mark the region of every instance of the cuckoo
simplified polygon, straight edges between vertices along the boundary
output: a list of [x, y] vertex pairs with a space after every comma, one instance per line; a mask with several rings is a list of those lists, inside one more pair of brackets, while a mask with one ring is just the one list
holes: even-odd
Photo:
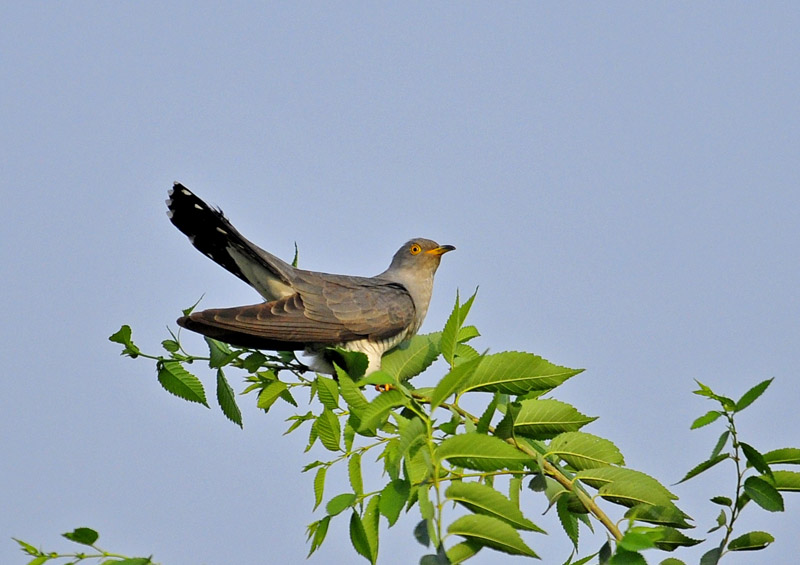
[[418, 238], [408, 241], [395, 253], [389, 266], [383, 273], [373, 277], [338, 275], [299, 269], [255, 245], [238, 232], [219, 209], [213, 209], [180, 183], [175, 183], [167, 201], [168, 217], [199, 251], [254, 288], [266, 301], [259, 304], [199, 311], [180, 318], [178, 324], [187, 329], [235, 346], [282, 351], [287, 350], [304, 350], [311, 358], [310, 369], [331, 373], [333, 368], [328, 353], [333, 346], [364, 353], [368, 359], [367, 373], [380, 369], [382, 354], [416, 334], [426, 315], [431, 297], [434, 277], [443, 254], [455, 249], [452, 245], [440, 245], [428, 239]]

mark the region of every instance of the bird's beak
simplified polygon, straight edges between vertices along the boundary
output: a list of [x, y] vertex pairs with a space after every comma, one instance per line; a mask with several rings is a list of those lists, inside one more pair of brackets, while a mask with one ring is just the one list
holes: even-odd
[[451, 245], [443, 245], [427, 251], [425, 253], [436, 256], [440, 256], [450, 251], [455, 250], [455, 247]]

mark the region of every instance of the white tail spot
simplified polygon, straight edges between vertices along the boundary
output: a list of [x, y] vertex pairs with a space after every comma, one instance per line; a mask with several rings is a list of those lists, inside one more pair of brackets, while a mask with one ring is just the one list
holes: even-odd
[[194, 206], [196, 209], [200, 210], [204, 210], [203, 206], [202, 206], [199, 204], [195, 203]]
[[219, 227], [216, 227], [216, 230], [222, 234], [224, 235], [228, 235], [228, 232], [225, 230]]

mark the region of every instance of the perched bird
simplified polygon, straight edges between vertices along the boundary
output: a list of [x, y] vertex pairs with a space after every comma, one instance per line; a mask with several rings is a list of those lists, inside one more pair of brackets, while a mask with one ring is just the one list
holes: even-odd
[[313, 358], [310, 366], [313, 370], [331, 373], [333, 368], [325, 349], [336, 347], [365, 353], [369, 362], [367, 374], [380, 368], [382, 354], [416, 334], [426, 315], [431, 297], [434, 276], [443, 254], [455, 249], [452, 245], [440, 245], [428, 239], [419, 238], [408, 241], [395, 253], [388, 268], [376, 277], [337, 275], [298, 269], [252, 243], [235, 229], [219, 209], [213, 209], [180, 183], [175, 183], [167, 201], [168, 217], [198, 250], [254, 288], [267, 301], [259, 304], [194, 312], [177, 320], [180, 326], [235, 346], [274, 350], [303, 350]]

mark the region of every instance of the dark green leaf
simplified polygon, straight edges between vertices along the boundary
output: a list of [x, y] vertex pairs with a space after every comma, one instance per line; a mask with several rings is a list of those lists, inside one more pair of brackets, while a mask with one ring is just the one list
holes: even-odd
[[545, 475], [541, 473], [535, 473], [528, 484], [528, 488], [536, 492], [544, 492], [547, 486], [547, 481]]
[[482, 357], [478, 357], [464, 362], [451, 369], [439, 382], [432, 393], [430, 401], [431, 409], [436, 408], [450, 396], [461, 392], [473, 373], [482, 361]]
[[79, 527], [70, 532], [62, 534], [62, 536], [71, 541], [88, 546], [93, 546], [99, 537], [99, 533], [90, 528], [84, 527]]
[[696, 419], [692, 424], [690, 429], [697, 429], [707, 425], [717, 420], [722, 414], [722, 412], [716, 411], [709, 411], [704, 415]]
[[326, 536], [331, 517], [332, 516], [325, 516], [324, 518], [310, 525], [308, 529], [309, 539], [313, 538], [308, 556], [314, 553], [322, 544]]
[[688, 480], [711, 468], [724, 460], [729, 458], [729, 454], [725, 453], [726, 454], [720, 454], [713, 458], [705, 461], [699, 464], [689, 471], [678, 483], [679, 484]]
[[726, 430], [726, 431], [722, 433], [717, 442], [710, 456], [710, 459], [713, 459], [719, 455], [727, 443], [730, 435], [730, 431]]
[[630, 552], [620, 548], [618, 548], [616, 553], [611, 558], [608, 562], [611, 565], [647, 565], [646, 561], [640, 553], [636, 552]]
[[700, 565], [717, 565], [721, 556], [722, 552], [721, 548], [717, 547], [712, 549], [707, 552], [702, 556], [700, 561]]
[[341, 427], [338, 417], [330, 410], [325, 408], [315, 422], [316, 431], [320, 440], [325, 448], [331, 451], [340, 451]]
[[422, 545], [426, 547], [430, 546], [430, 539], [427, 520], [423, 519], [415, 526], [413, 534], [416, 540]]
[[204, 293], [193, 305], [187, 308], [182, 310], [183, 317], [184, 316], [189, 316], [199, 304], [202, 300], [204, 296]]
[[491, 421], [496, 411], [498, 402], [497, 399], [497, 395], [495, 395], [482, 414], [476, 426], [476, 431], [479, 433], [487, 433], [491, 423]]
[[267, 360], [266, 356], [262, 352], [255, 351], [243, 359], [242, 364], [243, 368], [247, 371], [253, 373], [257, 371]]
[[100, 565], [149, 565], [153, 563], [151, 558], [139, 557], [135, 557], [133, 558], [126, 558], [118, 560], [104, 562]]
[[332, 410], [338, 408], [339, 388], [338, 384], [333, 379], [319, 375], [316, 377], [317, 391], [318, 396], [324, 407]]
[[728, 549], [731, 551], [741, 551], [760, 550], [765, 548], [773, 542], [775, 541], [773, 536], [766, 532], [760, 531], [753, 531], [737, 537], [728, 544]]
[[357, 380], [363, 377], [368, 366], [368, 361], [367, 357], [364, 353], [356, 351], [351, 351], [340, 348], [330, 348], [326, 351], [331, 352], [335, 365], [343, 369], [353, 380]]
[[740, 442], [739, 444], [750, 466], [754, 467], [757, 471], [764, 474], [771, 475], [772, 472], [763, 455], [750, 445], [743, 442]]
[[363, 495], [363, 482], [361, 470], [361, 453], [353, 453], [348, 460], [348, 474], [351, 486], [355, 494], [359, 496]]
[[674, 558], [668, 558], [663, 560], [658, 564], [661, 565], [686, 565], [684, 562], [678, 559]]
[[561, 496], [556, 502], [556, 511], [562, 527], [576, 550], [578, 549], [579, 535], [579, 527], [576, 514], [569, 510], [569, 496]]
[[727, 497], [721, 496], [716, 496], [710, 499], [711, 502], [722, 506], [731, 507], [733, 503], [731, 499]]
[[689, 528], [693, 527], [687, 521], [687, 516], [675, 506], [656, 506], [648, 504], [639, 504], [629, 509], [625, 514], [626, 518], [634, 519], [640, 521], [665, 526], [669, 526], [679, 528]]
[[209, 366], [212, 368], [219, 368], [229, 363], [234, 358], [238, 356], [239, 352], [233, 353], [228, 345], [224, 343], [205, 336], [203, 337], [209, 348], [210, 357]]
[[197, 377], [185, 370], [181, 364], [175, 361], [164, 361], [160, 366], [158, 372], [158, 379], [163, 388], [172, 394], [190, 402], [196, 402], [208, 407], [203, 385]]
[[774, 379], [772, 378], [761, 382], [750, 389], [735, 403], [735, 411], [739, 412], [743, 410], [755, 401], [764, 392]]
[[353, 546], [357, 553], [358, 553], [372, 563], [374, 563], [371, 553], [371, 549], [365, 533], [361, 518], [357, 512], [353, 511], [350, 518], [350, 539]]
[[705, 541], [691, 538], [674, 528], [670, 527], [664, 527], [659, 529], [660, 535], [655, 541], [656, 548], [666, 551], [672, 551], [679, 547], [690, 547]]
[[439, 355], [439, 341], [441, 337], [440, 332], [431, 334], [414, 336], [411, 340], [405, 342], [384, 355], [381, 362], [381, 368], [399, 381], [405, 381], [423, 372], [434, 362]]
[[339, 384], [339, 391], [342, 397], [345, 401], [350, 411], [360, 417], [369, 404], [369, 402], [348, 374], [344, 370], [337, 366], [335, 366], [336, 373]]
[[784, 510], [784, 506], [783, 499], [779, 492], [767, 481], [758, 477], [750, 477], [746, 479], [744, 483], [744, 491], [754, 502], [766, 510], [773, 512]]
[[242, 420], [242, 416], [235, 399], [235, 394], [232, 388], [229, 384], [221, 368], [217, 370], [217, 382], [216, 393], [218, 402], [225, 416], [231, 421], [236, 424], [241, 428], [243, 427]]
[[380, 495], [375, 495], [370, 498], [362, 517], [362, 524], [370, 550], [373, 564], [377, 562], [378, 551], [379, 547], [379, 520], [380, 516], [379, 511], [380, 499]]
[[626, 468], [612, 467], [602, 467], [580, 471], [576, 474], [576, 478], [593, 487], [599, 489], [599, 495], [615, 503], [630, 507], [643, 503], [659, 506], [672, 507], [677, 497], [653, 478], [641, 472]]
[[382, 425], [390, 411], [394, 408], [407, 405], [408, 399], [403, 393], [395, 389], [378, 395], [376, 398], [365, 407], [360, 415], [360, 425], [359, 432], [374, 430]]
[[610, 541], [606, 541], [603, 545], [598, 553], [598, 560], [600, 565], [604, 565], [609, 562], [612, 555], [612, 549]]
[[357, 500], [356, 494], [350, 493], [343, 493], [332, 498], [326, 505], [326, 511], [329, 516], [334, 516], [353, 506]]
[[525, 555], [531, 557], [538, 557], [533, 550], [526, 545], [516, 530], [506, 522], [490, 516], [477, 514], [463, 516], [457, 519], [448, 526], [448, 534], [454, 534], [464, 537], [469, 540], [509, 554], [518, 555]]

